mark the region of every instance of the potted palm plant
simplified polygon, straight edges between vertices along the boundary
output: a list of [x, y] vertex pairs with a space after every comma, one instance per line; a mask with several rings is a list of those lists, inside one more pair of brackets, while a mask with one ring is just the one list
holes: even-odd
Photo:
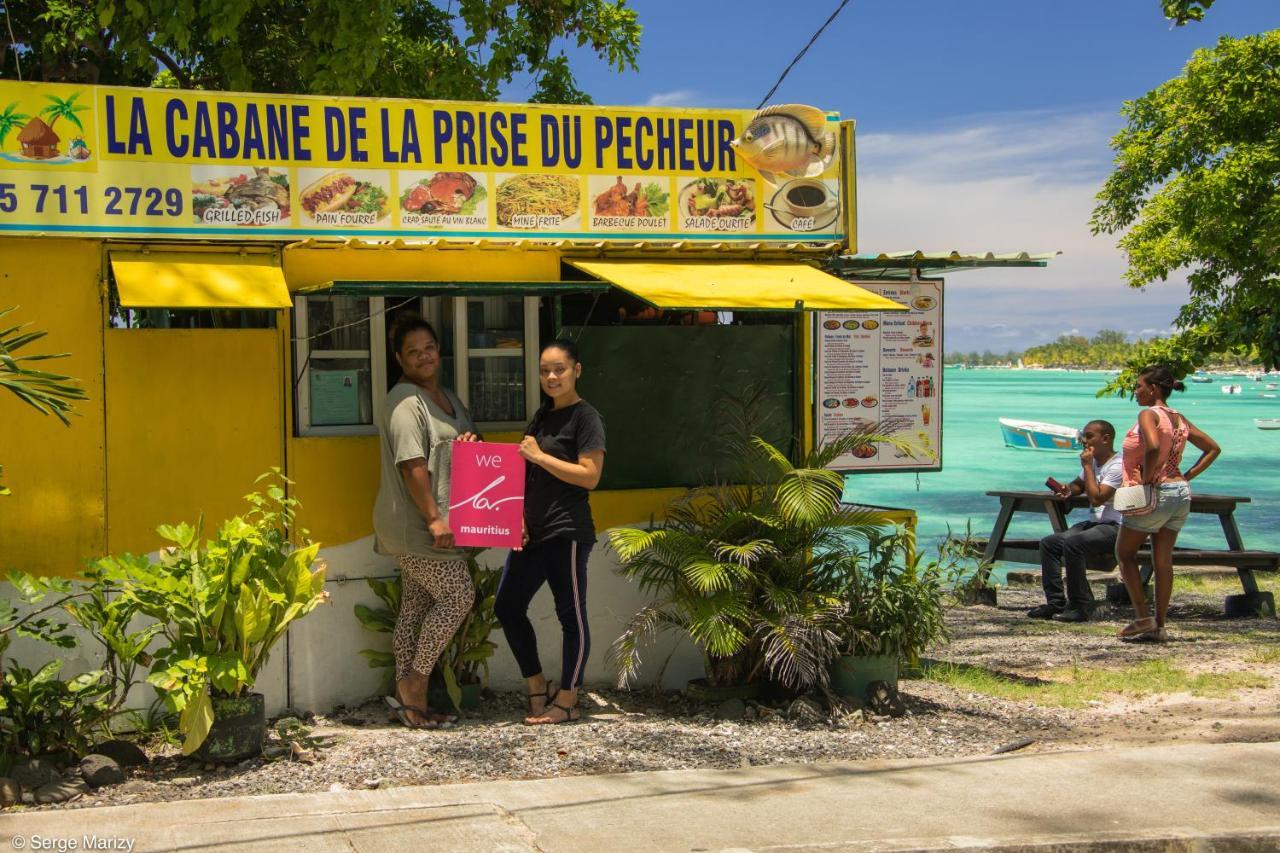
[[849, 564], [845, 576], [844, 607], [835, 630], [840, 638], [840, 652], [830, 665], [830, 687], [837, 695], [865, 699], [868, 685], [879, 680], [896, 687], [900, 660], [915, 663], [930, 644], [946, 638], [944, 617], [949, 588], [962, 547], [949, 538], [939, 548], [938, 558], [926, 563], [915, 548], [914, 535], [904, 527], [886, 531], [874, 531], [867, 539], [865, 552], [847, 554]]
[[751, 689], [767, 679], [795, 691], [827, 684], [827, 664], [838, 652], [851, 544], [872, 535], [881, 522], [874, 510], [842, 504], [843, 477], [827, 468], [836, 458], [876, 442], [910, 450], [910, 445], [876, 425], [850, 434], [793, 462], [772, 444], [757, 436], [729, 443], [740, 461], [736, 475], [716, 484], [691, 490], [667, 507], [664, 521], [647, 529], [621, 528], [609, 532], [609, 544], [619, 556], [622, 573], [655, 599], [634, 615], [609, 652], [621, 686], [632, 684], [639, 674], [642, 653], [659, 632], [676, 631], [694, 643], [705, 658], [706, 684], [691, 682], [690, 689], [699, 698], [725, 698], [717, 689]]
[[299, 502], [285, 493], [288, 480], [275, 469], [271, 485], [246, 497], [250, 510], [223, 523], [212, 540], [202, 541], [201, 523], [159, 527], [157, 533], [171, 545], [161, 550], [158, 560], [130, 555], [100, 559], [99, 568], [120, 582], [122, 596], [136, 604], [139, 611], [157, 621], [164, 646], [156, 652], [148, 681], [160, 690], [169, 709], [179, 714], [179, 730], [184, 734], [183, 753], [226, 763], [259, 754], [265, 737], [265, 698], [252, 690], [272, 648], [292, 624], [326, 601], [324, 564], [316, 558], [319, 543], [291, 544], [288, 537]]

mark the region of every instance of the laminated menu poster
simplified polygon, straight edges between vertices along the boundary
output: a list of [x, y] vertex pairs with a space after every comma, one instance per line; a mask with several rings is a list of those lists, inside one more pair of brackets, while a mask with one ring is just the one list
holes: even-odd
[[452, 443], [452, 455], [448, 522], [458, 546], [488, 548], [493, 547], [510, 548], [522, 545], [522, 522], [526, 463], [519, 453], [518, 445], [483, 442], [459, 442]]
[[823, 445], [853, 431], [877, 426], [913, 444], [912, 450], [902, 450], [888, 443], [876, 443], [837, 459], [830, 468], [844, 471], [941, 470], [942, 374], [942, 280], [909, 282], [855, 282], [861, 287], [907, 306], [908, 312], [819, 312], [817, 318], [816, 438]]

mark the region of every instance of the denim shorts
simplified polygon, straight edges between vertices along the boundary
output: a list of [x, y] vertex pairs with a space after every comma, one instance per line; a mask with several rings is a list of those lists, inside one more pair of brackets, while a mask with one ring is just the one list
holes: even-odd
[[1156, 487], [1157, 492], [1156, 505], [1153, 511], [1145, 515], [1123, 516], [1122, 527], [1149, 533], [1154, 533], [1164, 529], [1178, 531], [1182, 528], [1190, 512], [1191, 492], [1189, 484], [1184, 481], [1175, 481], [1161, 484]]

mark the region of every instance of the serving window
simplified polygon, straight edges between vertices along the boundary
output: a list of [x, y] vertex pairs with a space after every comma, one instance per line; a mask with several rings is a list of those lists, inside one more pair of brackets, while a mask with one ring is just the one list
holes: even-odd
[[442, 384], [457, 393], [482, 431], [490, 433], [523, 428], [537, 403], [538, 298], [520, 295], [454, 296], [365, 296], [324, 294], [298, 297], [294, 314], [296, 432], [300, 435], [355, 435], [376, 433], [376, 416], [389, 389], [402, 377], [390, 337], [396, 321], [407, 313], [417, 313], [432, 323], [440, 339]]

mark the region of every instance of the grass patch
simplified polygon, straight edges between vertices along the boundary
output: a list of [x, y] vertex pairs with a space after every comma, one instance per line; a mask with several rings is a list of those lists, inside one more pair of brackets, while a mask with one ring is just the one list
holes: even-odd
[[[1179, 574], [1175, 572], [1173, 583], [1173, 594], [1230, 595], [1243, 592], [1238, 575]], [[1255, 571], [1254, 576], [1261, 591], [1268, 591], [1280, 596], [1280, 573]]]
[[1272, 631], [1249, 630], [1237, 632], [1207, 628], [1183, 628], [1178, 624], [1175, 629], [1179, 635], [1200, 640], [1208, 640], [1238, 645], [1253, 644], [1273, 645], [1280, 644], [1280, 633]]
[[1267, 664], [1271, 664], [1280, 663], [1280, 645], [1272, 645], [1252, 649], [1247, 652], [1244, 659], [1250, 663]]
[[1248, 672], [1223, 672], [1192, 674], [1168, 661], [1157, 659], [1115, 669], [1090, 669], [1077, 666], [1048, 673], [1044, 678], [1019, 677], [978, 666], [945, 662], [930, 662], [923, 664], [918, 673], [920, 677], [952, 686], [959, 690], [989, 695], [997, 698], [1070, 708], [1080, 708], [1090, 701], [1099, 700], [1109, 695], [1137, 697], [1165, 693], [1189, 692], [1197, 696], [1224, 696], [1239, 688], [1267, 687], [1270, 682], [1266, 677]]

